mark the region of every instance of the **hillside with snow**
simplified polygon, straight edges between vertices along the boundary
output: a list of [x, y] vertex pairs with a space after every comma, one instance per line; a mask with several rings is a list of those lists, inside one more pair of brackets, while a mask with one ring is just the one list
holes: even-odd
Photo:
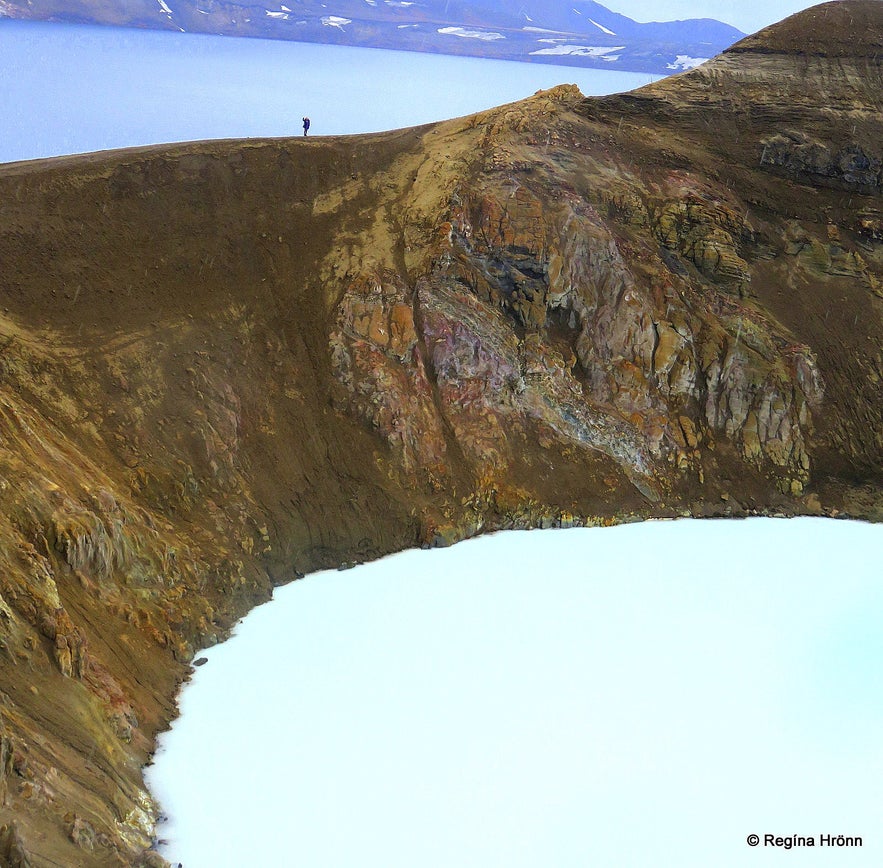
[[101, 24], [418, 51], [541, 63], [638, 71], [664, 75], [692, 67], [717, 54], [744, 36], [738, 29], [711, 19], [639, 23], [592, 0], [425, 0], [285, 0], [97, 0], [0, 0], [0, 17]]

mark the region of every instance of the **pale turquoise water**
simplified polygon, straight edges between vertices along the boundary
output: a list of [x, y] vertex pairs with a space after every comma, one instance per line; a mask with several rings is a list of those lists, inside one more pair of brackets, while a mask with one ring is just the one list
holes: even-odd
[[650, 75], [345, 47], [84, 26], [0, 20], [0, 118], [4, 124], [0, 142], [0, 162], [155, 143], [213, 138], [300, 135], [303, 115], [312, 117], [312, 134], [344, 134], [392, 129], [460, 116], [525, 97], [540, 89], [563, 83], [577, 83], [586, 95], [634, 89], [654, 79]]
[[[274, 601], [252, 612], [227, 644], [212, 649], [181, 698], [181, 716], [164, 739], [148, 779], [172, 820], [160, 827], [167, 857], [192, 868], [258, 865], [310, 868], [648, 868], [728, 866], [866, 866], [883, 864], [879, 814], [883, 799], [883, 526], [818, 519], [655, 522], [615, 528], [499, 534], [443, 550], [410, 552], [344, 572], [316, 574], [277, 591]], [[746, 844], [750, 834], [813, 837], [817, 846], [794, 852]], [[863, 848], [820, 847], [821, 834], [863, 836]]]

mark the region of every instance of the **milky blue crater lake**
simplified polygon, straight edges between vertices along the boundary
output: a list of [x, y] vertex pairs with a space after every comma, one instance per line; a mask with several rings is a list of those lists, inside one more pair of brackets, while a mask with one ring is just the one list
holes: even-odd
[[[256, 865], [310, 868], [632, 868], [734, 866], [866, 866], [883, 864], [880, 810], [883, 805], [883, 571], [883, 526], [822, 519], [647, 522], [614, 528], [502, 533], [431, 551], [410, 551], [344, 572], [317, 573], [276, 591], [274, 600], [250, 613], [228, 642], [203, 653], [208, 660], [180, 696], [180, 717], [161, 741], [147, 780], [169, 818], [159, 829], [166, 857], [189, 868]], [[862, 837], [862, 847], [824, 847], [821, 835]], [[764, 846], [765, 837], [814, 840], [814, 847]]]
[[634, 89], [658, 78], [645, 74], [359, 48], [104, 27], [0, 20], [0, 116], [3, 120], [0, 162], [4, 162], [148, 144], [205, 139], [300, 135], [303, 115], [312, 119], [311, 135], [333, 135], [388, 130], [461, 116], [532, 95], [536, 90], [575, 82], [587, 96]]

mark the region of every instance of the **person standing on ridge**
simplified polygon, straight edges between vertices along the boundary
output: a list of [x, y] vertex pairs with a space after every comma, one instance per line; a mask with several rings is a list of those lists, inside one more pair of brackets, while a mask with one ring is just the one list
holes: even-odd
[[303, 117], [303, 134], [306, 138], [310, 125], [310, 119], [307, 117]]

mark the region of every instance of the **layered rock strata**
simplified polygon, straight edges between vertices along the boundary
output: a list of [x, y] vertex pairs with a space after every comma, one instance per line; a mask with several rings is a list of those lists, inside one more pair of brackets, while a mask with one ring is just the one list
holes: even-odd
[[350, 138], [200, 143], [5, 166], [0, 172], [0, 855], [8, 864], [161, 864], [150, 848], [157, 812], [140, 775], [156, 734], [174, 714], [174, 697], [196, 648], [222, 638], [239, 617], [280, 583], [321, 567], [346, 565], [408, 546], [446, 544], [483, 530], [613, 523], [657, 516], [819, 513], [880, 519], [883, 487], [883, 232], [880, 220], [883, 14], [878, 3], [855, 1], [821, 6], [741, 43], [709, 65], [631, 94], [589, 100], [567, 85], [483, 114], [422, 128]]

